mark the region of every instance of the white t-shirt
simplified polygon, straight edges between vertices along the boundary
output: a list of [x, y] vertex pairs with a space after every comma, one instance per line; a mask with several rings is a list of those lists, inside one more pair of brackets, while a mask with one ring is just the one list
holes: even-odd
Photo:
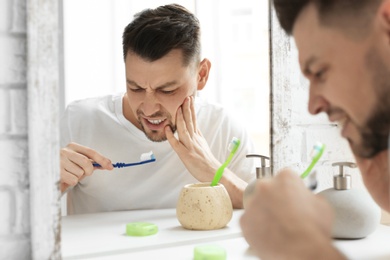
[[[61, 147], [65, 147], [71, 141], [94, 149], [114, 162], [138, 162], [142, 153], [153, 151], [156, 158], [155, 162], [137, 166], [115, 169], [111, 171], [101, 170], [95, 170], [91, 176], [86, 177], [73, 188], [68, 191], [68, 214], [74, 214], [125, 210], [171, 208], [176, 207], [179, 192], [184, 185], [198, 182], [188, 171], [168, 142], [154, 142], [149, 140], [145, 134], [124, 117], [122, 107], [122, 95], [98, 97], [73, 102], [67, 108], [61, 123]], [[229, 152], [227, 148], [233, 136], [239, 138], [241, 142], [240, 146], [228, 168], [244, 180], [248, 182], [255, 179], [255, 168], [253, 160], [245, 157], [249, 153], [254, 153], [254, 147], [243, 127], [238, 123], [233, 121], [222, 107], [208, 103], [196, 97], [195, 104], [198, 126], [208, 143], [215, 157], [222, 163], [227, 159]]]

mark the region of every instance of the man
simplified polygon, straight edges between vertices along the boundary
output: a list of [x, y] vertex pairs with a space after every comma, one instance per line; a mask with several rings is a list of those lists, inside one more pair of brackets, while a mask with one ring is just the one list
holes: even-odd
[[[382, 209], [390, 211], [389, 192], [388, 143], [390, 120], [390, 0], [273, 0], [278, 18], [283, 29], [294, 37], [299, 53], [299, 62], [303, 73], [310, 83], [309, 104], [308, 109], [311, 114], [326, 113], [330, 121], [340, 123], [342, 136], [348, 140], [362, 174], [364, 183], [373, 198]], [[245, 213], [241, 219], [243, 234], [250, 245], [262, 259], [344, 259], [343, 255], [332, 246], [331, 233], [333, 214], [329, 205], [321, 198], [313, 194], [306, 189], [296, 173], [286, 169], [281, 171], [274, 179], [257, 183], [254, 194], [251, 198]]]
[[[200, 31], [198, 19], [182, 6], [174, 4], [145, 10], [135, 16], [134, 20], [125, 28], [123, 35], [123, 51], [126, 73], [126, 94], [77, 101], [69, 105], [62, 121], [61, 178], [61, 191], [68, 191], [68, 214], [87, 213], [105, 211], [175, 207], [181, 188], [186, 184], [197, 182], [211, 182], [215, 173], [229, 153], [227, 147], [233, 136], [241, 139], [241, 145], [229, 168], [225, 170], [220, 182], [226, 187], [235, 208], [242, 208], [243, 191], [249, 181], [255, 179], [253, 162], [245, 159], [245, 155], [253, 151], [253, 146], [243, 128], [231, 119], [225, 110], [220, 107], [195, 98], [197, 91], [202, 90], [206, 85], [211, 65], [210, 61], [206, 59], [201, 60]], [[114, 169], [112, 164], [118, 162], [133, 162], [139, 160], [141, 154], [152, 150], [156, 158], [156, 162], [134, 167]], [[94, 167], [93, 162], [98, 163], [102, 167]]]

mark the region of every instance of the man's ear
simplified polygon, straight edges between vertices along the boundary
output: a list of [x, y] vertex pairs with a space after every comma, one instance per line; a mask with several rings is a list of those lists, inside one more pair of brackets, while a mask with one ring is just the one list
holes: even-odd
[[384, 0], [380, 5], [378, 12], [380, 23], [381, 29], [386, 32], [386, 34], [388, 38], [388, 42], [390, 43], [390, 0]]
[[198, 71], [198, 81], [197, 90], [202, 90], [205, 86], [207, 82], [211, 66], [211, 62], [208, 59], [204, 58], [200, 63]]

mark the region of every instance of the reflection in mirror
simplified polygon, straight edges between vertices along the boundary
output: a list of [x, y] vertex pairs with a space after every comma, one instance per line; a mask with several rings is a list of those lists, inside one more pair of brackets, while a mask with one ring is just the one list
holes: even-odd
[[[229, 113], [247, 129], [255, 145], [254, 153], [269, 156], [269, 78], [268, 1], [244, 0], [239, 2], [233, 1], [212, 1], [183, 0], [175, 2], [184, 6], [194, 13], [200, 20], [202, 38], [202, 51], [201, 58], [207, 58], [212, 62], [211, 70], [207, 86], [197, 94], [210, 101], [219, 103], [228, 109]], [[125, 0], [81, 0], [77, 1], [63, 0], [64, 38], [64, 68], [65, 94], [63, 102], [66, 105], [75, 100], [106, 95], [116, 93], [122, 93], [126, 92], [125, 71], [122, 50], [122, 35], [124, 27], [130, 22], [134, 14], [146, 8], [153, 8], [159, 5], [172, 3], [171, 1], [151, 0], [147, 1]], [[63, 206], [63, 213], [67, 212]]]
[[[249, 0], [235, 1], [218, 1], [180, 0], [175, 2], [183, 5], [200, 19], [202, 47], [201, 59], [208, 58], [212, 64], [207, 86], [197, 93], [204, 99], [221, 104], [228, 110], [228, 115], [238, 120], [240, 127], [244, 126], [248, 131], [255, 146], [250, 152], [270, 156], [269, 145], [270, 141], [269, 76], [268, 1]], [[112, 94], [121, 94], [126, 92], [125, 66], [122, 51], [122, 35], [124, 27], [130, 22], [134, 14], [146, 8], [153, 8], [159, 5], [170, 4], [172, 1], [150, 0], [146, 1], [128, 0], [81, 0], [77, 1], [63, 0], [64, 52], [64, 99], [62, 103], [67, 105], [76, 100]], [[66, 210], [64, 201], [62, 209], [63, 214], [98, 212], [93, 201], [112, 201], [104, 205], [107, 211], [122, 211], [125, 205], [131, 205], [133, 210], [142, 209], [174, 207], [175, 193], [183, 183], [195, 182], [200, 179], [187, 173], [188, 165], [177, 161], [174, 170], [184, 174], [169, 176], [172, 166], [167, 160], [179, 160], [169, 144], [163, 142], [165, 153], [158, 154], [160, 147], [155, 152], [159, 164], [149, 164], [122, 174], [119, 172], [95, 171], [91, 177], [87, 176], [82, 182], [84, 187], [92, 177], [95, 181], [92, 188], [100, 192], [81, 202], [77, 209], [74, 205]], [[139, 147], [148, 145], [154, 149], [156, 145], [150, 145], [144, 135], [132, 143], [126, 143], [125, 137], [115, 148], [115, 154], [106, 151], [115, 137], [120, 138], [114, 135], [109, 138], [98, 139], [100, 144], [83, 144], [109, 156], [115, 162], [127, 161], [146, 151], [140, 151]], [[224, 175], [228, 175], [231, 169], [242, 169], [240, 174], [246, 177], [245, 181], [252, 180], [254, 176], [244, 175], [250, 171], [255, 172], [253, 161], [244, 157], [250, 149], [244, 149], [236, 154], [237, 160], [231, 162], [230, 167], [225, 169]], [[63, 244], [62, 253], [65, 258], [78, 252], [71, 252], [68, 241], [78, 242], [79, 236], [68, 228], [74, 219], [81, 215], [72, 215], [63, 218]], [[218, 151], [218, 161], [226, 160], [224, 132], [222, 128], [217, 128], [215, 139], [221, 139]], [[68, 193], [68, 205], [82, 192], [88, 193], [92, 190], [80, 191], [77, 186]], [[107, 137], [113, 134], [105, 131], [105, 124], [100, 124], [91, 131], [83, 131], [87, 134], [103, 131]], [[232, 193], [232, 186], [225, 185], [235, 207], [235, 196], [242, 201], [242, 193]], [[234, 176], [234, 181], [242, 190], [246, 183]], [[122, 124], [136, 126], [130, 119], [123, 115], [128, 121]], [[127, 103], [116, 103], [121, 111]], [[92, 123], [83, 121], [82, 130]], [[153, 173], [164, 171], [164, 176]], [[241, 147], [247, 147], [245, 139]], [[134, 142], [143, 142], [138, 147]], [[107, 190], [117, 194], [112, 196]], [[88, 249], [83, 246], [83, 254]], [[217, 148], [211, 151], [215, 155]], [[90, 254], [97, 248], [91, 248]], [[69, 238], [75, 234], [74, 240]], [[129, 189], [128, 183], [132, 184]]]

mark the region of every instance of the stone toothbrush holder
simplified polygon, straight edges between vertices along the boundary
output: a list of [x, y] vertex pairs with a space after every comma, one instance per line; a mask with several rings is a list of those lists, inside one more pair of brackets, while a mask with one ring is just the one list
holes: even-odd
[[233, 208], [231, 200], [227, 191], [223, 185], [219, 183], [215, 186], [211, 186], [211, 182], [206, 182], [204, 183], [198, 183], [185, 185], [182, 189], [180, 193], [176, 208], [176, 212], [177, 218], [182, 226], [187, 229], [194, 230], [210, 230], [223, 228], [230, 222], [233, 212]]

